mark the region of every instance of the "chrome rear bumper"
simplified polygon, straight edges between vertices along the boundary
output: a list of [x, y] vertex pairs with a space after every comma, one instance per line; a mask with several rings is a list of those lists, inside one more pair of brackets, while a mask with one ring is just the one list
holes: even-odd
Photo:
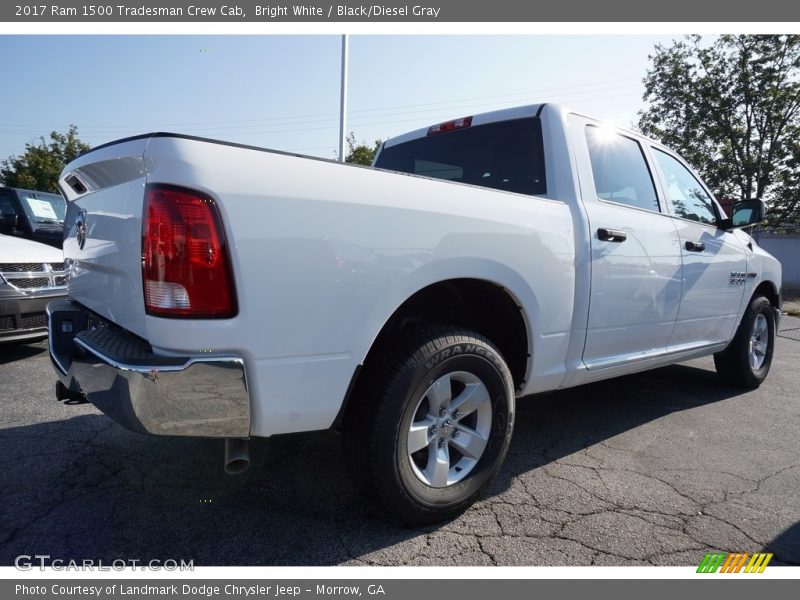
[[47, 305], [50, 354], [58, 378], [69, 390], [83, 394], [86, 399], [110, 417], [130, 430], [159, 435], [214, 437], [248, 437], [250, 432], [250, 405], [243, 359], [236, 357], [167, 357], [153, 354], [145, 342], [104, 321], [81, 306], [69, 300], [56, 300]]

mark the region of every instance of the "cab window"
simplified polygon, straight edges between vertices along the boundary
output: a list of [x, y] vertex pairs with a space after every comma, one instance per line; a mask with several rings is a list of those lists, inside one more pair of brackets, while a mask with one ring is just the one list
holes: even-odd
[[640, 144], [632, 138], [624, 136], [606, 128], [590, 125], [585, 132], [595, 188], [598, 197], [602, 200], [658, 212], [659, 206], [654, 183]]
[[530, 195], [546, 195], [545, 171], [541, 124], [537, 117], [523, 118], [465, 127], [447, 132], [427, 135], [383, 148], [375, 161], [375, 167], [379, 168]]
[[3, 216], [7, 215], [12, 216], [17, 214], [16, 210], [10, 197], [3, 195], [0, 198], [0, 214]]
[[6, 194], [0, 194], [0, 233], [13, 234], [15, 229], [17, 211], [14, 205], [12, 198]]
[[663, 175], [666, 194], [672, 206], [675, 216], [685, 219], [716, 226], [717, 216], [712, 199], [705, 191], [700, 183], [685, 166], [672, 156], [658, 149], [653, 148], [655, 160]]

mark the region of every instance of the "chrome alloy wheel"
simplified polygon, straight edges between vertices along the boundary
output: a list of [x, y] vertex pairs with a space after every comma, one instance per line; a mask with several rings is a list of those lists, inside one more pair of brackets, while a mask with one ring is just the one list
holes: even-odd
[[755, 371], [761, 368], [765, 362], [769, 341], [769, 325], [766, 317], [762, 314], [758, 314], [754, 321], [749, 343], [749, 360], [751, 368]]
[[487, 387], [476, 375], [465, 371], [456, 371], [441, 376], [429, 386], [417, 403], [407, 436], [408, 458], [414, 473], [424, 484], [436, 488], [444, 488], [459, 482], [473, 470], [483, 454], [489, 439], [492, 423], [492, 403]]

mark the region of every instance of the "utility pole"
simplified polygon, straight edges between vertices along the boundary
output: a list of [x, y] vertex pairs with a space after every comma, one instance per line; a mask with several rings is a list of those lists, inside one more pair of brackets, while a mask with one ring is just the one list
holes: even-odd
[[340, 133], [338, 158], [340, 162], [345, 162], [346, 124], [347, 79], [348, 59], [348, 34], [343, 34], [342, 39], [341, 79], [340, 117]]

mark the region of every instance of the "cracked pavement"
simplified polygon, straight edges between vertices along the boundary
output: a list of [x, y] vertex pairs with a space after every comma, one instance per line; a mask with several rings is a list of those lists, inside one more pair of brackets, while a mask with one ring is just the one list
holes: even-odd
[[182, 559], [210, 565], [698, 565], [706, 551], [775, 552], [772, 564], [800, 564], [800, 372], [800, 342], [779, 337], [771, 374], [760, 390], [745, 392], [723, 386], [716, 377], [711, 358], [518, 401], [515, 434], [506, 463], [484, 498], [462, 516], [439, 526], [411, 529], [398, 526], [361, 501], [348, 482], [338, 433], [326, 432], [254, 440], [251, 446], [252, 467], [245, 474], [233, 477], [223, 474], [223, 441], [142, 436], [124, 430], [89, 405], [69, 406], [56, 402], [53, 391], [54, 379], [44, 343], [0, 349], [0, 565], [11, 565], [19, 554], [44, 554], [63, 559]]

